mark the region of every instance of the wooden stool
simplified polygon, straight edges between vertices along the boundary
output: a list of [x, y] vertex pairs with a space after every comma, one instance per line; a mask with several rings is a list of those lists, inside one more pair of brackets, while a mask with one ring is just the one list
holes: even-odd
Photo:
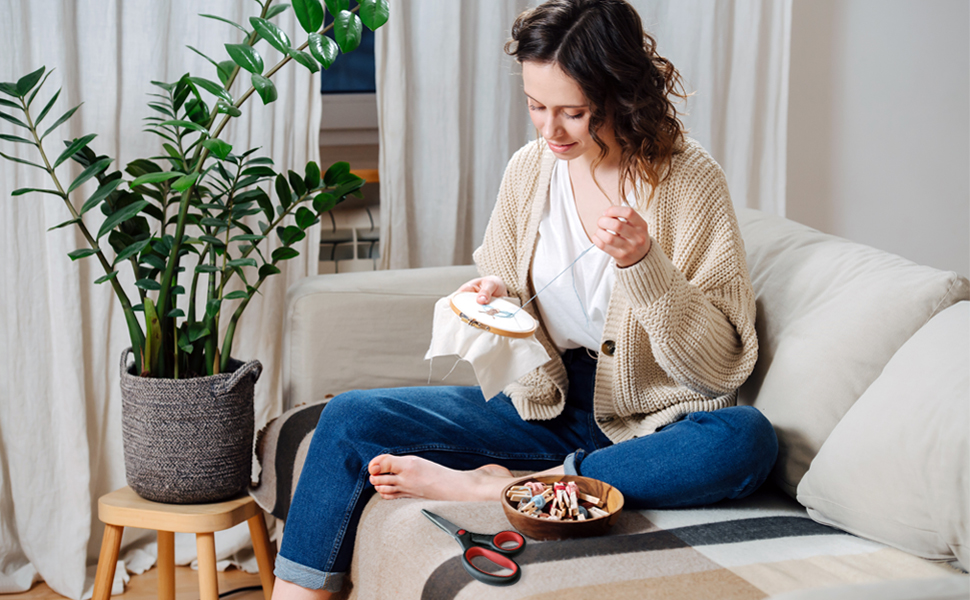
[[196, 533], [201, 600], [218, 600], [214, 532], [227, 529], [245, 520], [248, 524], [255, 552], [265, 599], [271, 600], [274, 579], [273, 572], [275, 553], [270, 543], [262, 511], [248, 493], [226, 501], [206, 504], [164, 504], [143, 499], [127, 486], [99, 498], [99, 519], [106, 525], [97, 568], [93, 600], [109, 600], [121, 544], [124, 527], [133, 527], [156, 530], [158, 535], [158, 600], [175, 600], [174, 532]]

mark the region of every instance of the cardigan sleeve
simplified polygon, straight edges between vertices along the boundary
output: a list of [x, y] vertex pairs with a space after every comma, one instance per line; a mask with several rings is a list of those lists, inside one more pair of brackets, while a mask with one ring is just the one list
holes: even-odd
[[622, 285], [630, 301], [637, 324], [645, 330], [654, 360], [674, 381], [708, 397], [722, 396], [736, 390], [753, 370], [757, 358], [758, 344], [755, 329], [755, 300], [747, 269], [743, 246], [723, 172], [706, 153], [683, 157], [667, 181], [658, 188], [657, 227], [648, 255], [637, 264], [617, 271], [617, 282]]

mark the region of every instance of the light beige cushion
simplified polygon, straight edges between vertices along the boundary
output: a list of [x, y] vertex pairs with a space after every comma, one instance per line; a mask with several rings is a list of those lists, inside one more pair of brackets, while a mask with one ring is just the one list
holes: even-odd
[[283, 340], [283, 383], [284, 409], [306, 403], [320, 401], [349, 390], [426, 385], [478, 385], [469, 364], [443, 357], [430, 362], [423, 359], [431, 340], [434, 304], [439, 298], [453, 292], [463, 283], [477, 276], [474, 265], [415, 269], [334, 274], [306, 278], [288, 290]]
[[951, 560], [956, 556], [964, 566], [970, 565], [970, 467], [970, 308], [970, 302], [960, 302], [937, 315], [896, 352], [882, 373], [833, 430], [798, 487], [798, 500], [815, 520], [893, 546], [925, 558]]
[[872, 383], [895, 352], [938, 311], [970, 296], [967, 280], [959, 275], [922, 266], [880, 250], [822, 233], [789, 220], [742, 208], [738, 212], [752, 283], [757, 296], [759, 360], [751, 377], [741, 389], [740, 402], [758, 407], [774, 425], [779, 439], [779, 455], [774, 474], [778, 483], [792, 495], [813, 458], [843, 415]]

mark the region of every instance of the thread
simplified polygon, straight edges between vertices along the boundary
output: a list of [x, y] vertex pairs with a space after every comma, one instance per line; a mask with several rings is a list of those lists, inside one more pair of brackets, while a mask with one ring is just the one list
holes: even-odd
[[[512, 314], [513, 317], [536, 298], [541, 293], [546, 289], [557, 279], [566, 272], [570, 270], [582, 257], [595, 247], [592, 243], [588, 248], [581, 253], [577, 258], [551, 280], [547, 284], [528, 300]], [[585, 307], [584, 312], [585, 314]]]

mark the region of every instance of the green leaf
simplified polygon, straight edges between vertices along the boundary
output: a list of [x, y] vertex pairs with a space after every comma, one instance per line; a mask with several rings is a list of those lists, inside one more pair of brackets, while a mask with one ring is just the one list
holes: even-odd
[[235, 70], [236, 64], [230, 60], [222, 61], [216, 64], [217, 72], [220, 81], [224, 86], [228, 86], [233, 72]]
[[82, 215], [96, 206], [107, 197], [110, 193], [114, 191], [122, 181], [121, 177], [107, 182], [100, 186], [84, 204], [81, 209], [80, 214]]
[[48, 102], [39, 114], [34, 123], [35, 127], [38, 127], [40, 123], [48, 113], [56, 101], [59, 96], [61, 90], [59, 89]]
[[199, 240], [209, 243], [213, 245], [221, 247], [226, 245], [224, 241], [220, 239], [210, 235], [203, 235], [199, 237]]
[[192, 123], [200, 126], [206, 123], [209, 117], [209, 107], [199, 98], [194, 96], [185, 102], [186, 115]]
[[177, 344], [179, 348], [186, 354], [192, 354], [194, 350], [194, 347], [192, 343], [190, 343], [186, 336], [181, 333], [177, 335]]
[[289, 6], [289, 4], [279, 4], [271, 7], [267, 12], [264, 18], [268, 20], [285, 11]]
[[157, 183], [184, 176], [184, 173], [176, 171], [169, 172], [152, 172], [138, 177], [129, 184], [130, 189], [149, 183]]
[[200, 12], [199, 16], [212, 19], [226, 23], [235, 27], [247, 35], [247, 37], [251, 33], [241, 25], [229, 20], [225, 18], [214, 15], [208, 14], [201, 14]]
[[305, 195], [307, 190], [304, 182], [300, 175], [292, 170], [288, 170], [288, 180], [293, 190], [299, 198]]
[[223, 296], [223, 300], [247, 299], [249, 297], [246, 292], [237, 290], [237, 291], [232, 292]]
[[30, 140], [16, 136], [5, 134], [0, 134], [0, 139], [7, 141], [19, 143], [24, 143], [32, 145], [36, 147], [36, 143]]
[[150, 291], [156, 291], [161, 289], [161, 284], [154, 280], [150, 279], [139, 279], [133, 284], [137, 287]]
[[0, 118], [5, 120], [16, 125], [29, 130], [31, 128], [27, 124], [13, 116], [0, 112]]
[[244, 44], [225, 44], [226, 49], [235, 64], [248, 71], [255, 74], [262, 74], [264, 66], [263, 60], [260, 54], [251, 46]]
[[299, 256], [299, 252], [293, 248], [287, 247], [280, 247], [273, 251], [272, 256], [273, 261], [279, 261], [288, 260]]
[[326, 7], [328, 12], [332, 15], [337, 15], [339, 12], [344, 11], [349, 9], [349, 0], [325, 0]]
[[198, 77], [189, 77], [188, 80], [228, 103], [233, 104], [234, 100], [229, 92], [219, 84], [207, 79]]
[[294, 12], [302, 28], [308, 33], [315, 33], [320, 29], [324, 21], [324, 8], [319, 0], [293, 0], [293, 6]]
[[261, 266], [258, 273], [260, 278], [264, 279], [272, 275], [281, 273], [280, 269], [274, 265], [268, 263]]
[[21, 189], [14, 190], [11, 194], [11, 196], [18, 196], [33, 192], [45, 193], [62, 197], [60, 192], [55, 190], [34, 188], [19, 188]]
[[266, 238], [262, 235], [252, 234], [241, 234], [232, 237], [229, 241], [232, 242], [238, 241], [253, 242], [258, 242]]
[[324, 175], [324, 181], [327, 186], [333, 186], [338, 184], [346, 175], [350, 173], [350, 166], [348, 162], [341, 161], [335, 163], [330, 166]]
[[190, 341], [194, 342], [210, 334], [210, 330], [202, 323], [192, 323], [188, 325], [188, 330], [187, 334]]
[[387, 0], [359, 0], [360, 8], [359, 15], [362, 22], [372, 31], [376, 30], [387, 22], [389, 15], [389, 9]]
[[226, 160], [232, 149], [231, 145], [217, 138], [212, 138], [204, 141], [202, 145], [221, 160]]
[[150, 203], [148, 200], [141, 200], [128, 205], [112, 213], [104, 222], [99, 230], [96, 239], [99, 239], [112, 230], [116, 226], [125, 221], [135, 216]]
[[271, 80], [261, 75], [253, 73], [252, 76], [252, 83], [265, 105], [270, 103], [276, 100], [278, 96], [277, 91]]
[[172, 188], [181, 193], [191, 188], [199, 177], [200, 173], [193, 173], [181, 177], [171, 184]]
[[222, 269], [218, 266], [206, 264], [196, 265], [195, 271], [201, 273], [214, 273], [221, 272]]
[[200, 224], [204, 226], [213, 227], [223, 228], [227, 226], [226, 220], [207, 217], [200, 220]]
[[335, 41], [324, 35], [313, 33], [308, 36], [308, 46], [311, 53], [320, 63], [324, 69], [329, 69], [337, 57], [339, 48]]
[[2, 98], [0, 98], [0, 106], [17, 109], [23, 112], [23, 108], [21, 106], [10, 101]]
[[320, 70], [319, 66], [311, 55], [301, 51], [294, 50], [290, 50], [289, 54], [293, 60], [305, 67], [313, 73], [315, 73]]
[[27, 101], [28, 108], [31, 106], [34, 100], [53, 71], [53, 68], [51, 71], [47, 71], [44, 76], [40, 83], [34, 90], [31, 94]]
[[46, 171], [46, 167], [38, 164], [5, 154], [0, 151], [0, 156], [10, 161], [22, 164], [39, 168]]
[[238, 259], [227, 261], [227, 266], [232, 267], [240, 267], [249, 266], [256, 267], [258, 262], [253, 258], [242, 258]]
[[99, 278], [94, 281], [95, 284], [101, 284], [113, 279], [118, 275], [119, 271], [113, 271]]
[[333, 209], [337, 204], [337, 197], [329, 193], [321, 193], [314, 199], [313, 204], [314, 210], [319, 213], [323, 213]]
[[112, 264], [114, 265], [135, 255], [143, 250], [151, 242], [150, 238], [145, 238], [147, 239], [131, 244], [118, 253]]
[[194, 130], [208, 134], [208, 130], [204, 127], [194, 122], [182, 120], [168, 120], [160, 123], [158, 125], [180, 127]]
[[89, 134], [81, 138], [77, 139], [61, 153], [55, 161], [52, 168], [55, 168], [70, 158], [97, 136], [97, 134]]
[[304, 230], [313, 225], [317, 218], [313, 212], [302, 205], [297, 211], [295, 216], [298, 227]]
[[280, 200], [283, 209], [288, 208], [292, 201], [292, 194], [289, 186], [284, 176], [281, 174], [277, 176], [275, 183], [275, 189]]
[[[164, 260], [159, 256], [155, 254], [148, 254], [141, 257], [139, 262], [150, 266], [161, 271], [165, 269], [166, 265]], [[156, 250], [161, 251], [161, 247], [156, 247]], [[166, 255], [169, 250], [165, 250]]]
[[83, 103], [76, 106], [69, 110], [65, 113], [49, 128], [45, 132], [40, 138], [43, 139], [58, 127], [70, 118], [74, 113]]
[[242, 176], [252, 176], [261, 177], [274, 176], [277, 174], [275, 170], [266, 166], [257, 165], [257, 166], [244, 169], [241, 173]]
[[290, 41], [287, 35], [276, 25], [266, 20], [255, 17], [250, 17], [249, 21], [259, 35], [280, 52], [286, 55], [290, 49]]
[[284, 245], [289, 246], [296, 242], [300, 241], [305, 238], [306, 234], [299, 227], [292, 225], [282, 228], [277, 229], [280, 238]]
[[334, 23], [334, 29], [336, 41], [343, 53], [348, 53], [356, 49], [360, 44], [362, 33], [362, 23], [360, 18], [354, 13], [344, 10], [336, 15]]
[[88, 180], [106, 169], [113, 159], [106, 157], [90, 165], [72, 182], [67, 191], [68, 195]]
[[13, 97], [19, 97], [17, 90], [16, 84], [8, 82], [0, 82], [0, 92], [4, 93]]
[[69, 225], [75, 224], [81, 221], [80, 217], [75, 218], [59, 224], [49, 228], [47, 231], [51, 231], [57, 229], [62, 228]]
[[86, 248], [84, 249], [79, 249], [69, 253], [68, 254], [72, 261], [75, 261], [81, 258], [84, 258], [95, 254], [100, 250], [97, 248]]
[[29, 91], [39, 82], [46, 68], [42, 66], [41, 68], [19, 79], [16, 85], [18, 94], [20, 96], [26, 96]]
[[217, 108], [218, 112], [223, 114], [227, 114], [233, 117], [238, 117], [242, 115], [242, 112], [237, 108], [235, 106], [229, 105], [223, 102], [217, 102]]
[[320, 186], [321, 179], [321, 175], [319, 167], [316, 162], [311, 161], [306, 164], [304, 182], [308, 190], [313, 190]]

